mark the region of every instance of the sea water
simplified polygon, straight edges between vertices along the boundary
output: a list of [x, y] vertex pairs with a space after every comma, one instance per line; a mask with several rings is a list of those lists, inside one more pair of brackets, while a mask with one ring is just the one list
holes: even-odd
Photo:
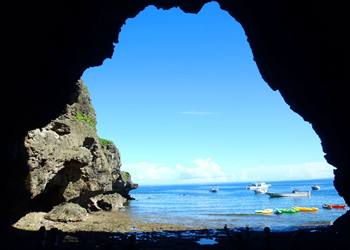
[[[222, 228], [226, 223], [228, 227], [244, 227], [249, 225], [249, 227], [262, 228], [267, 226], [276, 230], [287, 230], [299, 227], [331, 225], [335, 220], [347, 211], [348, 207], [345, 209], [334, 209], [330, 210], [322, 208], [323, 203], [344, 205], [346, 204], [343, 198], [339, 196], [333, 185], [333, 179], [323, 179], [319, 180], [284, 181], [266, 182], [271, 185], [268, 190], [270, 192], [292, 192], [293, 188], [297, 188], [301, 191], [311, 191], [311, 197], [291, 197], [271, 198], [266, 194], [255, 194], [254, 191], [245, 189], [250, 183], [195, 184], [187, 185], [141, 186], [137, 189], [129, 192], [135, 199], [130, 202], [126, 207], [125, 213], [128, 213], [133, 219], [141, 219], [147, 222], [153, 222], [179, 224], [190, 226], [202, 226], [212, 228]], [[319, 208], [319, 212], [301, 212], [293, 214], [272, 214], [268, 215], [256, 214], [254, 210], [260, 210], [272, 208], [289, 209], [295, 206], [304, 207], [315, 207]], [[320, 186], [321, 190], [311, 190], [311, 185], [316, 183]], [[219, 188], [219, 192], [216, 193], [208, 192], [211, 187]]]

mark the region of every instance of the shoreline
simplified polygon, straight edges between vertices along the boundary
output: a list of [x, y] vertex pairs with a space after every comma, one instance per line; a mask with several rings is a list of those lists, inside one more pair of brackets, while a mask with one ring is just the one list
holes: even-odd
[[[11, 236], [10, 244], [13, 249], [35, 249], [37, 231], [41, 226], [45, 226], [48, 230], [53, 227], [58, 229], [59, 233], [59, 242], [58, 249], [122, 249], [129, 242], [128, 237], [133, 233], [136, 237], [136, 246], [140, 249], [161, 249], [165, 248], [176, 249], [233, 249], [233, 243], [222, 228], [192, 227], [179, 224], [159, 223], [153, 222], [149, 223], [140, 219], [135, 220], [121, 211], [111, 211], [109, 212], [95, 212], [91, 214], [84, 220], [80, 222], [55, 222], [44, 219], [45, 213], [30, 213], [14, 224], [14, 229]], [[305, 234], [303, 246], [309, 249], [332, 249], [349, 244], [348, 237], [350, 231], [347, 229], [342, 229], [336, 230], [332, 227], [319, 226], [313, 227], [303, 227]], [[297, 231], [281, 231], [271, 228], [271, 234], [276, 241], [274, 249], [290, 249], [291, 236]], [[249, 249], [262, 248], [264, 236], [263, 228], [251, 228], [251, 238], [249, 242]], [[244, 228], [230, 228], [230, 233], [234, 238], [236, 232], [242, 231], [244, 239], [247, 236]]]

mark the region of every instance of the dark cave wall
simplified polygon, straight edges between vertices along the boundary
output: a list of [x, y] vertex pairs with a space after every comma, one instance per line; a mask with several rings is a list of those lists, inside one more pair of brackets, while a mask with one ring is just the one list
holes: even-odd
[[[4, 75], [12, 80], [3, 83], [13, 103], [7, 98], [2, 98], [2, 105], [4, 112], [3, 131], [5, 131], [1, 152], [4, 167], [12, 170], [17, 167], [12, 158], [16, 154], [10, 146], [23, 137], [28, 130], [43, 126], [60, 114], [70, 100], [70, 94], [74, 92], [75, 84], [86, 68], [101, 65], [104, 59], [112, 57], [114, 45], [118, 40], [118, 33], [127, 18], [134, 17], [149, 4], [166, 10], [177, 5], [185, 12], [197, 13], [207, 1], [203, 0], [186, 1], [182, 0], [122, 0], [78, 1], [35, 1], [5, 6], [11, 17], [5, 28], [5, 48], [9, 55], [3, 59], [8, 66]], [[220, 7], [229, 12], [244, 28], [256, 62], [262, 76], [272, 89], [280, 92], [291, 109], [301, 115], [306, 121], [311, 123], [315, 131], [321, 139], [327, 161], [336, 167], [334, 185], [350, 206], [350, 191], [346, 186], [346, 181], [350, 179], [350, 173], [347, 161], [349, 149], [349, 119], [347, 119], [349, 106], [346, 87], [349, 82], [349, 40], [348, 36], [349, 18], [346, 6], [335, 1], [282, 1], [240, 0], [232, 1], [219, 0]], [[11, 204], [20, 202], [20, 197], [26, 197], [21, 184], [21, 173], [26, 173], [25, 169], [2, 174], [1, 187], [9, 195], [5, 197], [10, 205], [2, 208], [6, 212], [12, 211]], [[11, 180], [11, 187], [7, 183], [2, 180]]]

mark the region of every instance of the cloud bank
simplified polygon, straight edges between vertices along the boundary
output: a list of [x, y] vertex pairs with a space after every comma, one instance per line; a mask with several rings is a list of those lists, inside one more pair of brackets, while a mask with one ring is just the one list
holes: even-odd
[[192, 161], [186, 166], [179, 164], [175, 166], [169, 166], [165, 163], [146, 163], [148, 162], [122, 164], [122, 170], [127, 171], [131, 174], [133, 182], [143, 185], [179, 184], [202, 183], [237, 182], [273, 181], [288, 180], [316, 179], [327, 178], [334, 178], [333, 171], [334, 167], [325, 162], [306, 163], [291, 165], [268, 166], [247, 168], [237, 167], [226, 167], [225, 171], [215, 162], [210, 158], [205, 159], [197, 159]]

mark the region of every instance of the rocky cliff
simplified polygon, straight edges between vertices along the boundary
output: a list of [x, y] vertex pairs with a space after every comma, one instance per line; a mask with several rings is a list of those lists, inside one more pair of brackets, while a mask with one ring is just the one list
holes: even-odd
[[97, 210], [102, 209], [109, 210], [116, 207], [120, 207], [127, 199], [132, 199], [128, 193], [132, 189], [136, 189], [138, 185], [132, 183], [129, 173], [121, 171], [120, 153], [113, 142], [99, 138], [96, 129], [96, 114], [90, 100], [90, 93], [81, 78], [76, 85], [76, 92], [71, 95], [71, 100], [61, 115], [42, 128], [29, 131], [24, 140], [24, 150], [26, 154], [29, 171], [25, 179], [25, 188], [30, 195], [30, 199], [18, 207], [23, 210], [40, 210], [47, 211], [62, 203], [74, 203], [91, 210]]

